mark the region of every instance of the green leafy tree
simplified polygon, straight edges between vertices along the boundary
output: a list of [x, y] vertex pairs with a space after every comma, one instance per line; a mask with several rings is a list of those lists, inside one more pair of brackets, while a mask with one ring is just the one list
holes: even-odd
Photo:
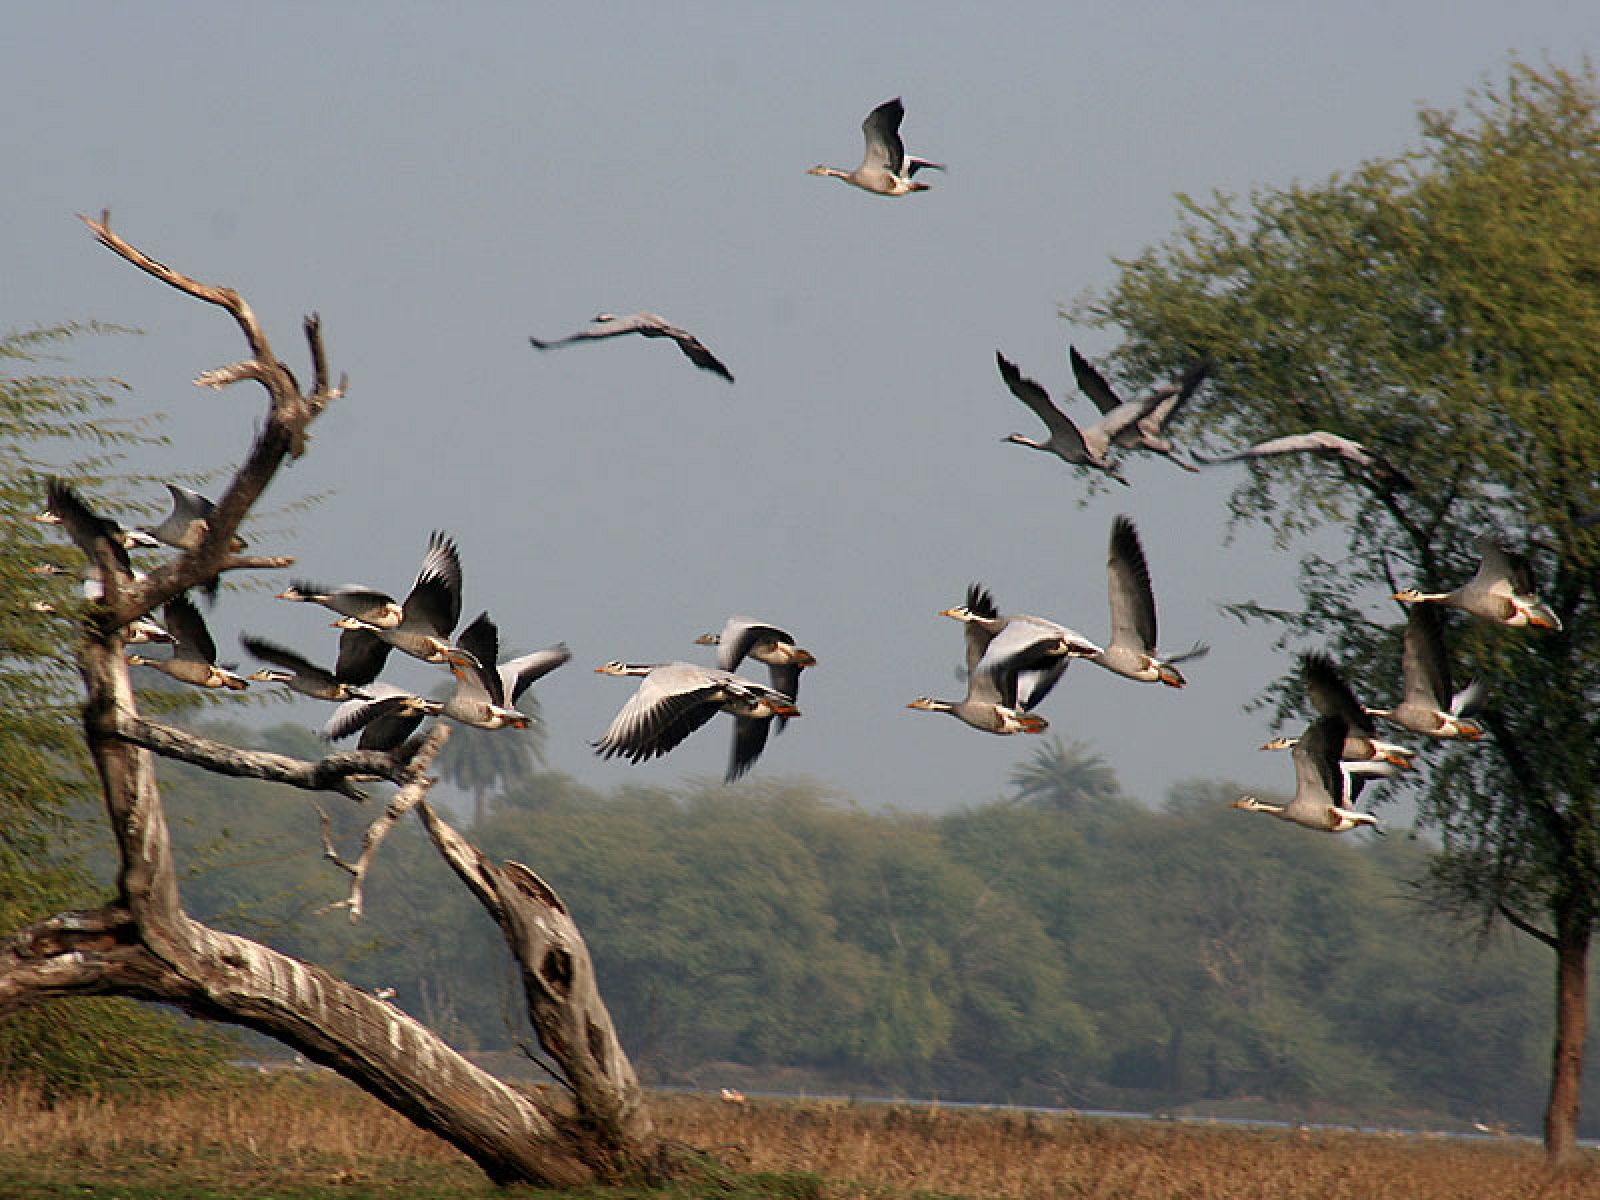
[[[147, 438], [141, 428], [110, 416], [114, 383], [39, 370], [79, 335], [114, 332], [96, 327], [57, 326], [0, 337], [0, 504], [0, 759], [6, 773], [0, 791], [0, 929], [12, 929], [39, 912], [80, 902], [92, 893], [92, 870], [83, 853], [97, 796], [78, 724], [76, 671], [62, 649], [81, 601], [74, 581], [39, 575], [32, 569], [61, 555], [60, 541], [30, 519], [42, 509], [45, 474], [69, 468], [78, 477], [101, 479], [118, 470], [121, 452]], [[90, 1086], [188, 1077], [216, 1062], [219, 1042], [194, 1035], [168, 1017], [123, 1001], [96, 999], [65, 1008], [29, 1012], [0, 1025], [0, 1078], [23, 1073], [51, 1094]]]
[[1236, 612], [1277, 626], [1281, 643], [1311, 639], [1339, 656], [1366, 697], [1394, 696], [1402, 613], [1386, 599], [1401, 584], [1444, 592], [1474, 573], [1476, 534], [1493, 533], [1530, 556], [1542, 592], [1566, 624], [1562, 633], [1509, 629], [1459, 618], [1448, 627], [1459, 676], [1481, 675], [1491, 687], [1486, 744], [1432, 747], [1414, 786], [1421, 816], [1443, 840], [1431, 876], [1434, 901], [1486, 924], [1502, 920], [1554, 951], [1557, 969], [1556, 1033], [1544, 1138], [1553, 1161], [1574, 1156], [1587, 1008], [1587, 956], [1600, 905], [1600, 530], [1591, 519], [1600, 505], [1600, 94], [1595, 74], [1513, 64], [1504, 83], [1475, 89], [1460, 112], [1422, 111], [1420, 146], [1401, 157], [1368, 162], [1319, 184], [1192, 201], [1171, 239], [1125, 263], [1108, 294], [1082, 304], [1079, 315], [1123, 330], [1120, 363], [1130, 375], [1166, 375], [1200, 355], [1214, 363], [1208, 391], [1187, 420], [1196, 440], [1214, 451], [1317, 428], [1356, 439], [1398, 471], [1309, 456], [1262, 460], [1231, 497], [1235, 518], [1266, 523], [1284, 541], [1316, 525], [1343, 523], [1343, 553], [1305, 556], [1299, 569], [1303, 608], [1275, 613], [1245, 602]]

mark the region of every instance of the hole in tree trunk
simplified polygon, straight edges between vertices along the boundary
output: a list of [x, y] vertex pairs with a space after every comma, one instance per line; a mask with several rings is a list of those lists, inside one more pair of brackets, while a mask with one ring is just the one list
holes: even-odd
[[539, 972], [542, 979], [551, 990], [565, 996], [572, 982], [572, 964], [570, 954], [559, 948], [552, 948], [546, 954], [541, 962]]

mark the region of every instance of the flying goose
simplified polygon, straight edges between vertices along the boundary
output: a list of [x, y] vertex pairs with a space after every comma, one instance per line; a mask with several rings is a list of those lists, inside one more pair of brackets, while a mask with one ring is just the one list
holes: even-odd
[[427, 662], [471, 666], [465, 652], [450, 644], [449, 638], [460, 617], [462, 576], [458, 550], [452, 538], [435, 530], [414, 585], [403, 604], [401, 621], [391, 628], [380, 627], [351, 616], [342, 616], [332, 624], [343, 630], [334, 674], [342, 681], [359, 686], [373, 682], [382, 669], [392, 648]]
[[1475, 681], [1459, 692], [1453, 692], [1448, 653], [1444, 641], [1441, 616], [1435, 606], [1419, 604], [1410, 607], [1402, 651], [1403, 698], [1393, 709], [1368, 708], [1370, 715], [1385, 718], [1411, 731], [1431, 737], [1476, 740], [1485, 735], [1482, 726], [1466, 718], [1481, 703], [1483, 688], [1481, 681]]
[[1381, 485], [1393, 491], [1411, 491], [1415, 486], [1407, 476], [1378, 453], [1351, 439], [1321, 429], [1266, 440], [1234, 453], [1217, 456], [1207, 456], [1193, 451], [1191, 456], [1198, 463], [1212, 465], [1291, 454], [1305, 453], [1338, 458], [1369, 471]]
[[613, 660], [595, 669], [598, 674], [641, 677], [637, 691], [621, 708], [601, 737], [591, 744], [604, 759], [621, 755], [633, 764], [666, 754], [722, 710], [735, 717], [735, 737], [725, 780], [732, 782], [748, 771], [765, 746], [770, 717], [799, 715], [792, 698], [774, 689], [723, 670], [680, 661], [652, 664], [630, 664]]
[[978, 730], [999, 735], [1023, 733], [1042, 734], [1048, 727], [1048, 721], [1036, 714], [1020, 710], [1016, 702], [1017, 678], [1015, 673], [973, 672], [968, 674], [966, 695], [958, 702], [923, 696], [909, 702], [905, 707], [923, 711], [947, 713]]
[[[73, 516], [80, 532], [88, 532], [105, 538], [124, 551], [136, 548], [156, 548], [162, 544], [140, 528], [128, 529], [110, 518], [92, 512], [72, 488], [60, 480], [52, 479], [47, 484], [46, 507], [31, 518], [33, 522], [60, 527], [67, 522], [62, 507], [75, 507], [80, 511]], [[69, 526], [67, 532], [76, 539]]]
[[333, 672], [316, 666], [298, 653], [269, 640], [248, 634], [241, 634], [240, 641], [245, 650], [259, 660], [273, 665], [253, 672], [245, 677], [250, 682], [284, 683], [291, 691], [314, 698], [338, 702], [369, 698], [364, 690], [337, 679]]
[[1511, 627], [1532, 626], [1560, 631], [1563, 624], [1554, 612], [1538, 598], [1530, 565], [1525, 556], [1507, 550], [1489, 535], [1478, 535], [1474, 544], [1480, 555], [1480, 565], [1472, 578], [1452, 591], [1441, 593], [1424, 593], [1410, 587], [1394, 593], [1393, 599], [1407, 604], [1436, 603], [1457, 608], [1486, 620]]
[[899, 131], [904, 115], [902, 99], [897, 97], [876, 106], [863, 121], [864, 155], [860, 165], [848, 172], [819, 164], [807, 172], [812, 175], [834, 177], [874, 194], [889, 196], [900, 196], [929, 189], [929, 185], [913, 180], [917, 171], [923, 168], [945, 170], [943, 164], [907, 155]]
[[148, 618], [137, 618], [124, 629], [124, 640], [126, 644], [154, 643], [172, 645], [176, 640], [169, 632], [158, 623]]
[[[1074, 630], [1044, 618], [1026, 614], [1000, 615], [992, 607], [992, 598], [983, 590], [978, 588], [979, 608], [972, 605], [973, 590], [969, 587], [969, 603], [944, 610], [939, 614], [977, 627], [988, 636], [976, 663], [969, 663], [970, 675], [999, 675], [1001, 694], [1013, 693], [1014, 703], [1024, 711], [1031, 711], [1047, 696], [1073, 658], [1092, 658], [1103, 653], [1102, 648]], [[1005, 684], [1006, 677], [1014, 677], [1014, 689]], [[969, 655], [976, 643], [968, 641]]]
[[972, 727], [992, 734], [1043, 733], [1048, 727], [1048, 721], [1026, 710], [1029, 705], [1019, 703], [1019, 692], [1036, 704], [1049, 690], [1065, 668], [1065, 658], [1042, 671], [1002, 671], [979, 672], [978, 667], [997, 629], [1005, 626], [991, 593], [978, 582], [968, 585], [966, 603], [940, 613], [963, 621], [967, 692], [961, 701], [947, 701], [923, 696], [906, 705], [915, 710], [948, 713]]
[[[28, 568], [30, 574], [50, 576], [76, 575], [80, 581], [80, 593], [86, 601], [97, 602], [104, 598], [105, 588], [98, 569], [92, 566], [86, 567], [87, 573], [77, 573], [53, 563], [40, 563]], [[55, 612], [54, 606], [46, 602], [34, 602], [31, 606], [36, 612]], [[135, 569], [131, 571], [130, 579], [134, 582], [139, 582], [146, 578], [145, 574]], [[140, 639], [131, 638], [127, 640], [159, 640], [163, 639]], [[123, 555], [117, 554], [119, 564]]]
[[[735, 671], [746, 656], [767, 665], [771, 686], [794, 701], [798, 701], [798, 686], [802, 670], [814, 666], [816, 661], [811, 653], [797, 645], [792, 635], [778, 627], [743, 616], [730, 616], [720, 633], [705, 633], [695, 640], [696, 645], [718, 646], [717, 667], [727, 671]], [[777, 728], [781, 732], [788, 718], [778, 716]]]
[[[1124, 427], [1112, 441], [1122, 449], [1142, 448], [1165, 457], [1187, 472], [1198, 472], [1198, 468], [1179, 457], [1174, 443], [1162, 433], [1166, 425], [1175, 418], [1204, 380], [1210, 365], [1202, 361], [1191, 366], [1177, 381], [1164, 384], [1153, 391], [1154, 405], [1132, 425]], [[1070, 344], [1069, 359], [1079, 389], [1089, 397], [1103, 416], [1112, 413], [1124, 403], [1102, 374]]]
[[173, 639], [173, 652], [170, 658], [152, 659], [130, 654], [126, 659], [130, 666], [146, 666], [164, 673], [176, 680], [201, 688], [243, 690], [248, 687], [248, 681], [231, 670], [217, 665], [215, 644], [199, 611], [187, 597], [180, 593], [167, 601], [163, 608], [166, 628]]
[[368, 698], [351, 700], [339, 706], [323, 727], [323, 737], [337, 741], [360, 730], [357, 748], [361, 750], [391, 751], [402, 745], [426, 717], [439, 715], [444, 705], [415, 695], [391, 684], [379, 681], [364, 688]]
[[1154, 395], [1120, 405], [1094, 423], [1081, 429], [1051, 401], [1045, 389], [1035, 381], [1022, 375], [1016, 365], [996, 351], [996, 361], [1001, 375], [1009, 390], [1046, 424], [1050, 435], [1043, 443], [1016, 433], [1009, 434], [1003, 441], [1053, 453], [1070, 464], [1098, 469], [1125, 485], [1129, 484], [1106, 455], [1119, 436], [1152, 410], [1156, 403]]
[[[151, 544], [141, 534], [125, 529], [113, 520], [93, 511], [72, 486], [59, 478], [51, 477], [46, 481], [46, 508], [32, 519], [41, 523], [61, 526], [89, 562], [86, 580], [102, 585], [97, 547], [103, 545], [110, 547], [115, 567], [130, 577], [137, 577], [127, 552], [130, 546]], [[47, 564], [34, 569], [34, 574], [63, 574], [63, 569]], [[85, 594], [91, 599], [99, 600], [103, 594], [103, 585], [92, 596], [86, 587]]]
[[1292, 754], [1297, 784], [1292, 798], [1285, 806], [1264, 802], [1251, 795], [1244, 795], [1231, 806], [1245, 811], [1264, 812], [1311, 829], [1334, 833], [1346, 832], [1361, 825], [1379, 826], [1374, 815], [1346, 807], [1350, 783], [1340, 762], [1340, 750], [1346, 741], [1347, 731], [1343, 719], [1337, 716], [1323, 716], [1314, 721], [1293, 744]]
[[[147, 546], [155, 543], [139, 531], [125, 529], [116, 522], [92, 511], [71, 486], [56, 478], [47, 480], [45, 509], [33, 519], [42, 523], [61, 526], [86, 558], [87, 564], [82, 574], [81, 593], [90, 602], [103, 600], [105, 588], [95, 546], [103, 544], [109, 548], [115, 567], [136, 582], [145, 577], [131, 566], [128, 549], [133, 546]], [[174, 644], [174, 637], [158, 623], [142, 616], [124, 626], [124, 639], [127, 644], [150, 643]], [[71, 574], [66, 568], [46, 563], [29, 568], [30, 573], [42, 575]], [[36, 612], [55, 613], [55, 606], [45, 601], [35, 601], [31, 606]]]
[[[993, 638], [1007, 626], [1011, 618], [1001, 614], [991, 592], [978, 582], [968, 585], [965, 603], [942, 611], [938, 614], [963, 622], [965, 632], [965, 674], [969, 677], [976, 671]], [[1021, 711], [1031, 711], [1048, 695], [1067, 668], [1071, 657], [1063, 656], [1048, 661], [1043, 666], [1016, 671], [1014, 689], [1003, 689]]]
[[470, 665], [452, 662], [450, 668], [457, 680], [456, 688], [443, 704], [442, 715], [463, 724], [485, 729], [527, 728], [532, 720], [514, 707], [515, 702], [534, 681], [568, 661], [572, 655], [564, 643], [499, 663], [499, 630], [486, 611], [481, 614], [462, 631], [455, 644], [475, 661]]
[[635, 333], [651, 338], [669, 338], [674, 341], [685, 356], [698, 367], [711, 372], [732, 383], [734, 378], [726, 366], [719, 360], [691, 333], [670, 323], [654, 313], [643, 311], [624, 316], [602, 312], [592, 319], [591, 327], [559, 339], [544, 341], [530, 336], [529, 342], [541, 351], [581, 342]]
[[349, 584], [331, 588], [302, 579], [292, 580], [285, 590], [277, 594], [276, 598], [287, 601], [318, 604], [342, 616], [354, 618], [366, 625], [376, 628], [393, 628], [399, 624], [403, 616], [402, 605], [386, 593], [361, 585]]
[[[1340, 749], [1340, 760], [1348, 762], [1385, 762], [1402, 769], [1411, 768], [1415, 752], [1406, 747], [1380, 739], [1375, 723], [1331, 658], [1321, 653], [1314, 652], [1301, 655], [1301, 670], [1313, 706], [1322, 717], [1337, 716], [1346, 735]], [[1262, 746], [1263, 750], [1278, 750], [1295, 746], [1297, 738], [1276, 738]], [[1366, 773], [1358, 773], [1350, 787], [1351, 800], [1359, 795]]]
[[[209, 530], [209, 520], [216, 506], [209, 498], [187, 488], [169, 482], [165, 484], [171, 498], [171, 508], [163, 521], [156, 525], [141, 526], [141, 530], [157, 542], [175, 548], [188, 551], [197, 549]], [[231, 551], [237, 552], [246, 548], [247, 542], [235, 535], [230, 542]]]
[[1177, 689], [1187, 684], [1175, 664], [1206, 656], [1210, 647], [1199, 642], [1182, 654], [1165, 659], [1157, 658], [1157, 615], [1148, 567], [1134, 522], [1119, 514], [1112, 523], [1107, 561], [1109, 604], [1112, 630], [1110, 642], [1090, 660], [1119, 675], [1141, 682], [1159, 682]]
[[[147, 617], [135, 619], [122, 629], [124, 644], [156, 643], [172, 644], [175, 640], [159, 623]], [[104, 595], [104, 587], [97, 579], [83, 578], [80, 590], [86, 600], [99, 601]], [[27, 569], [33, 574], [54, 576], [72, 574], [68, 569], [52, 564], [46, 563], [36, 565]], [[28, 608], [33, 612], [49, 615], [56, 615], [60, 612], [54, 603], [44, 600], [29, 601]], [[135, 571], [133, 577], [136, 581], [144, 577]]]

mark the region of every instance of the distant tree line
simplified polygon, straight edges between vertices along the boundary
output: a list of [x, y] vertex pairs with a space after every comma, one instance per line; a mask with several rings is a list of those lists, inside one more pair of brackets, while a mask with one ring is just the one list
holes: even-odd
[[[487, 854], [560, 863], [551, 880], [594, 936], [600, 977], [632, 1055], [649, 1082], [716, 1086], [728, 1071], [847, 1092], [1087, 1106], [1266, 1106], [1313, 1116], [1431, 1113], [1532, 1127], [1541, 1109], [1550, 1019], [1535, 951], [1510, 936], [1482, 940], [1430, 909], [1410, 881], [1425, 877], [1430, 848], [1401, 836], [1359, 842], [1316, 837], [1229, 811], [1230, 784], [1179, 786], [1159, 811], [1124, 796], [1104, 763], [1078, 746], [1052, 742], [1016, 770], [1008, 796], [941, 817], [866, 811], [804, 779], [595, 791], [547, 771], [509, 782], [471, 833]], [[200, 870], [184, 886], [202, 918], [274, 941], [396, 998], [469, 1050], [513, 1050], [531, 1043], [492, 930], [413, 832], [398, 828], [369, 889], [368, 916], [356, 926], [323, 907], [341, 895], [343, 878], [319, 858], [319, 816], [280, 789], [177, 769], [166, 786], [178, 838]], [[264, 735], [265, 748], [304, 753], [306, 731], [283, 726]], [[359, 818], [332, 813], [336, 839], [360, 838]]]

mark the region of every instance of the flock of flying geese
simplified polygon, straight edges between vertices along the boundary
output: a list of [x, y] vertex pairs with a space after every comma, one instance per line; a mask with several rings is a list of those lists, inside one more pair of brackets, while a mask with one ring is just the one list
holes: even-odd
[[[526, 728], [531, 719], [514, 706], [533, 683], [572, 658], [565, 643], [502, 660], [498, 627], [486, 611], [455, 635], [462, 608], [462, 566], [454, 540], [435, 532], [410, 591], [402, 600], [373, 587], [293, 581], [277, 598], [321, 606], [337, 614], [338, 654], [331, 670], [265, 638], [241, 635], [244, 650], [267, 665], [245, 676], [223, 666], [199, 608], [183, 594], [165, 603], [162, 623], [142, 619], [123, 631], [127, 643], [160, 642], [172, 647], [166, 658], [130, 654], [127, 660], [196, 687], [242, 690], [252, 682], [279, 683], [300, 694], [339, 704], [322, 730], [330, 740], [357, 735], [361, 750], [395, 751], [431, 716], [486, 730]], [[1477, 574], [1448, 593], [1396, 592], [1393, 599], [1411, 606], [1404, 638], [1402, 699], [1390, 709], [1365, 707], [1326, 655], [1304, 654], [1300, 666], [1316, 717], [1298, 738], [1275, 739], [1262, 749], [1291, 749], [1297, 783], [1292, 800], [1277, 806], [1246, 795], [1233, 805], [1330, 833], [1377, 823], [1353, 805], [1366, 781], [1411, 767], [1415, 752], [1379, 737], [1375, 717], [1422, 736], [1475, 740], [1484, 732], [1470, 717], [1482, 697], [1481, 684], [1453, 691], [1439, 607], [1447, 606], [1504, 626], [1561, 629], [1560, 620], [1537, 596], [1527, 561], [1481, 535]], [[1134, 522], [1122, 515], [1112, 522], [1107, 561], [1110, 637], [1104, 646], [1057, 622], [1029, 614], [1003, 614], [987, 587], [972, 583], [963, 603], [940, 613], [963, 624], [967, 694], [956, 701], [919, 697], [906, 707], [949, 714], [975, 729], [1001, 735], [1044, 732], [1049, 723], [1034, 711], [1079, 657], [1132, 681], [1184, 687], [1178, 665], [1207, 654], [1204, 643], [1165, 658], [1158, 655], [1156, 604], [1148, 566]], [[800, 673], [817, 662], [784, 628], [735, 615], [696, 643], [717, 647], [716, 664], [608, 662], [595, 671], [641, 681], [593, 746], [597, 754], [638, 763], [667, 754], [721, 711], [732, 715], [734, 727], [726, 780], [745, 775], [763, 751], [770, 728], [796, 717]], [[1359, 443], [1322, 429], [1280, 437], [1219, 457], [1183, 456], [1165, 432], [1207, 377], [1205, 362], [1134, 400], [1125, 400], [1074, 346], [1068, 356], [1077, 385], [1099, 411], [1099, 420], [1081, 427], [1052, 402], [1047, 391], [997, 351], [1002, 382], [1047, 426], [1044, 442], [1013, 433], [1003, 440], [1050, 453], [1123, 483], [1115, 452], [1148, 451], [1184, 468], [1290, 454], [1338, 457], [1395, 492], [1413, 487], [1401, 471]], [[90, 602], [103, 596], [95, 545], [110, 544], [120, 569], [135, 577], [131, 549], [197, 549], [214, 505], [195, 491], [167, 483], [172, 509], [161, 523], [128, 529], [93, 511], [70, 485], [52, 479], [38, 521], [61, 525], [90, 562], [82, 588]], [[817, 165], [809, 171], [890, 198], [928, 190], [916, 172], [944, 166], [906, 154], [899, 132], [905, 109], [897, 97], [873, 109], [863, 122], [864, 157], [852, 171]], [[585, 330], [554, 340], [528, 339], [540, 351], [630, 334], [671, 340], [694, 365], [731, 383], [734, 375], [696, 336], [650, 312], [598, 315]], [[393, 651], [449, 670], [455, 690], [438, 701], [378, 679]], [[768, 684], [735, 673], [747, 657], [768, 666]]]

